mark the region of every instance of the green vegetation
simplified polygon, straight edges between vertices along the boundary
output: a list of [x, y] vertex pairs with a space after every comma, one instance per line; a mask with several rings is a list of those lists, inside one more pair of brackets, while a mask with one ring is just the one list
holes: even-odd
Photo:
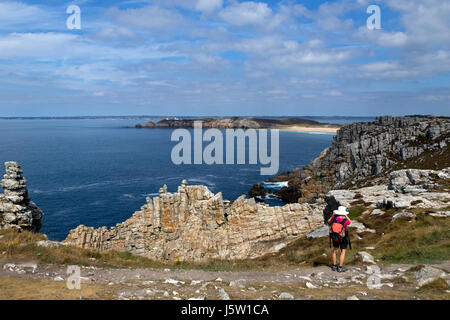
[[366, 209], [367, 208], [357, 205], [349, 209], [349, 215], [348, 215], [350, 219], [354, 219], [362, 215], [362, 214]]
[[[211, 271], [237, 271], [262, 270], [266, 271], [287, 269], [301, 265], [309, 266], [330, 265], [331, 251], [328, 237], [310, 240], [303, 238], [289, 245], [278, 253], [269, 254], [261, 258], [250, 260], [228, 261], [213, 260], [200, 263], [195, 263], [180, 261], [169, 263], [162, 263], [126, 252], [111, 251], [101, 252], [68, 246], [64, 246], [56, 248], [48, 248], [37, 246], [35, 242], [46, 239], [44, 235], [25, 232], [10, 231], [0, 231], [0, 253], [4, 253], [0, 257], [7, 258], [27, 259], [45, 263], [64, 265], [70, 264], [113, 268], [196, 269]], [[353, 250], [347, 250], [346, 263], [350, 265], [359, 263], [356, 253], [369, 246], [376, 247], [371, 253], [374, 257], [382, 262], [391, 263], [437, 263], [450, 260], [450, 219], [427, 216], [419, 213], [432, 211], [432, 209], [410, 209], [417, 216], [412, 219], [400, 219], [392, 223], [392, 216], [399, 211], [391, 209], [381, 216], [363, 215], [364, 207], [357, 206], [350, 209], [350, 217], [364, 223], [368, 228], [375, 229], [376, 233], [365, 233], [361, 235], [362, 239], [356, 239], [355, 233], [350, 229]]]

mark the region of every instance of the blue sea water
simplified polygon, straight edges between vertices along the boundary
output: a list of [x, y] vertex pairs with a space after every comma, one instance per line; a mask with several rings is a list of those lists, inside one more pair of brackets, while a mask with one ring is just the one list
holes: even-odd
[[[187, 179], [190, 184], [202, 184], [208, 186], [212, 192], [222, 192], [225, 199], [234, 200], [242, 194], [246, 194], [253, 184], [271, 178], [260, 174], [260, 165], [174, 165], [171, 161], [171, 151], [176, 143], [169, 141], [172, 131], [168, 129], [145, 129], [123, 128], [127, 126], [133, 126], [140, 121], [124, 120], [0, 120], [0, 163], [7, 161], [18, 161], [21, 165], [27, 180], [31, 199], [44, 211], [45, 215], [41, 232], [48, 235], [50, 239], [61, 240], [65, 238], [70, 230], [81, 224], [94, 227], [105, 226], [112, 226], [127, 219], [145, 203], [145, 196], [157, 196], [158, 189], [166, 183], [170, 192], [176, 191], [182, 179]], [[331, 144], [333, 134], [315, 134], [281, 131], [280, 136], [280, 173], [304, 166], [320, 154], [322, 150]], [[1, 164], [0, 172], [4, 171]]]

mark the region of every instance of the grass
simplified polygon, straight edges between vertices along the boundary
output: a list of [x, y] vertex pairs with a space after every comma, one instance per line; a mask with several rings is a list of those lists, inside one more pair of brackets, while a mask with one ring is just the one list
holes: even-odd
[[0, 258], [13, 259], [26, 259], [50, 264], [63, 265], [77, 265], [116, 268], [145, 268], [162, 269], [166, 268], [177, 269], [199, 269], [209, 271], [236, 271], [249, 270], [253, 268], [255, 264], [251, 260], [235, 261], [223, 261], [215, 260], [199, 263], [193, 263], [180, 261], [172, 263], [165, 263], [152, 260], [142, 256], [135, 255], [129, 252], [110, 251], [102, 252], [70, 246], [64, 246], [56, 248], [48, 248], [36, 245], [36, 241], [45, 240], [45, 236], [41, 234], [37, 234], [27, 231], [18, 232], [14, 230], [0, 230], [0, 236], [4, 236], [0, 239]]
[[450, 222], [445, 218], [435, 218], [419, 214], [410, 222], [407, 220], [398, 220], [394, 223], [387, 224], [385, 235], [380, 238], [374, 245], [380, 249], [376, 253], [381, 260], [392, 263], [437, 263], [450, 260]]
[[[421, 294], [425, 293], [430, 294], [441, 295], [444, 291], [449, 289], [449, 284], [448, 286], [447, 282], [443, 279], [440, 278], [430, 283], [423, 286], [419, 289], [418, 288], [417, 293]], [[438, 297], [437, 299], [442, 299], [442, 297]]]
[[357, 205], [352, 207], [349, 210], [349, 215], [348, 215], [350, 219], [354, 219], [361, 216], [362, 214], [366, 209], [366, 208], [362, 206]]
[[[0, 257], [10, 259], [26, 259], [48, 264], [65, 265], [71, 264], [77, 265], [116, 268], [191, 269], [196, 269], [208, 271], [242, 271], [259, 270], [263, 271], [284, 270], [302, 265], [309, 266], [330, 265], [331, 251], [328, 237], [310, 240], [302, 238], [289, 245], [276, 254], [268, 254], [260, 258], [250, 260], [227, 261], [213, 260], [195, 263], [181, 261], [169, 263], [163, 263], [129, 253], [115, 251], [101, 252], [68, 246], [56, 248], [38, 247], [34, 242], [45, 239], [44, 235], [27, 232], [6, 231], [2, 230], [0, 234]], [[371, 253], [375, 258], [388, 263], [437, 263], [450, 260], [450, 219], [420, 215], [421, 210], [427, 212], [432, 209], [414, 209], [408, 210], [417, 215], [410, 222], [406, 219], [399, 219], [395, 223], [391, 222], [392, 216], [398, 212], [393, 209], [389, 210], [382, 216], [363, 215], [364, 207], [360, 206], [350, 208], [350, 219], [357, 218], [369, 228], [377, 230], [375, 234], [369, 233], [362, 234], [362, 239], [357, 240], [354, 231], [350, 230], [353, 250], [347, 250], [346, 264], [350, 265], [359, 263], [359, 259], [354, 255], [368, 246], [375, 247]]]
[[[382, 262], [391, 263], [405, 263], [409, 264], [424, 263], [438, 263], [450, 260], [450, 222], [448, 218], [440, 218], [420, 215], [420, 210], [431, 211], [426, 209], [417, 209], [409, 210], [418, 215], [410, 222], [406, 220], [398, 220], [394, 223], [391, 222], [392, 216], [398, 212], [397, 210], [389, 210], [382, 216], [361, 215], [364, 208], [358, 206], [352, 213], [351, 219], [358, 217], [368, 228], [377, 230], [375, 234], [364, 232], [361, 239], [356, 239], [355, 233], [350, 229], [353, 250], [347, 250], [346, 259], [346, 264], [350, 265], [360, 263], [356, 253], [370, 246], [376, 248], [369, 253]], [[277, 256], [267, 258], [267, 262], [277, 263], [285, 265], [297, 265], [302, 262], [309, 266], [330, 265], [331, 251], [328, 238], [320, 238], [311, 240], [301, 239], [281, 250]]]
[[69, 290], [67, 287], [65, 282], [59, 282], [37, 279], [7, 278], [0, 278], [0, 300], [73, 300], [82, 298], [84, 299], [107, 300], [114, 298], [114, 289], [110, 286], [96, 284], [92, 285], [83, 284], [80, 290]]

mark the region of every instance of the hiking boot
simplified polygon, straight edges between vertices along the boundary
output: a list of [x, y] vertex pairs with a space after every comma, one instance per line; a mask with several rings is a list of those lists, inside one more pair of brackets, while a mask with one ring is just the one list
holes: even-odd
[[337, 265], [333, 265], [331, 268], [332, 271], [337, 271], [338, 267]]
[[347, 268], [343, 266], [341, 267], [339, 266], [337, 270], [339, 272], [346, 272], [348, 269]]

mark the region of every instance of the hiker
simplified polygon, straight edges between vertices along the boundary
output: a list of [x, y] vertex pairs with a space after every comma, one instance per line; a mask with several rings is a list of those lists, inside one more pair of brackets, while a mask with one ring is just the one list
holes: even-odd
[[[351, 222], [351, 221], [348, 217], [349, 212], [347, 210], [345, 206], [340, 206], [338, 209], [333, 211], [333, 215], [331, 217], [328, 221], [328, 224], [331, 225], [330, 230], [330, 248], [331, 246], [331, 240], [333, 243], [333, 250], [332, 257], [333, 263], [332, 267], [331, 267], [333, 271], [344, 272], [348, 270], [343, 266], [347, 247], [350, 243], [350, 239], [348, 234], [347, 227]], [[341, 251], [339, 262], [339, 267], [337, 264], [337, 253], [340, 247]], [[351, 250], [351, 243], [350, 248]]]

